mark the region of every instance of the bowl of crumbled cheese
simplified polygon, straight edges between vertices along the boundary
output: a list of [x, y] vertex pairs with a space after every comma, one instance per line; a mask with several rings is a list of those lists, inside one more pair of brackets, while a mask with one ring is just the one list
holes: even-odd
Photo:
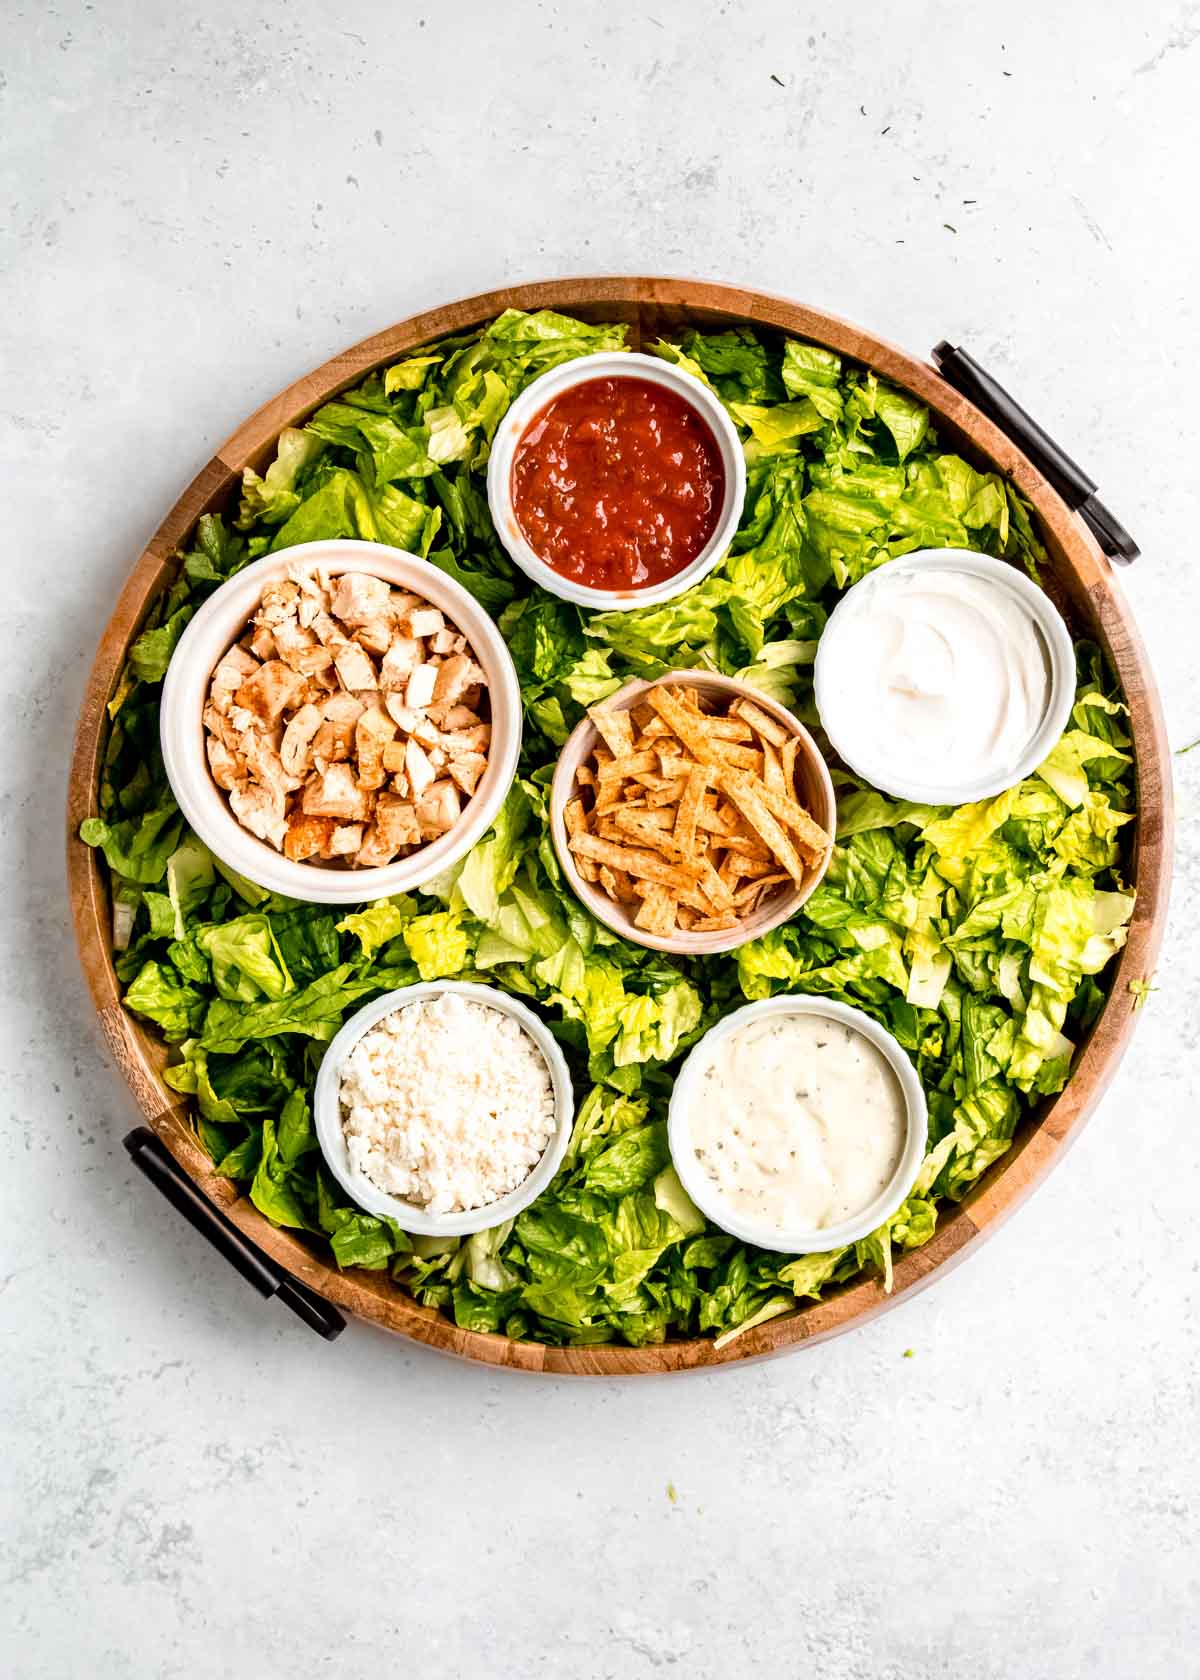
[[315, 1130], [327, 1164], [340, 1185], [360, 1207], [415, 1234], [457, 1236], [492, 1228], [514, 1218], [547, 1187], [563, 1160], [571, 1135], [575, 1104], [569, 1073], [559, 1045], [538, 1017], [516, 998], [477, 983], [441, 981], [409, 986], [387, 994], [353, 1015], [329, 1046], [317, 1076], [314, 1105]]
[[515, 668], [500, 632], [476, 599], [432, 562], [384, 545], [342, 539], [295, 546], [251, 563], [212, 594], [190, 620], [172, 655], [163, 690], [159, 727], [166, 774], [185, 819], [222, 862], [260, 887], [308, 902], [361, 902], [415, 889], [454, 864], [491, 826], [511, 786], [520, 746], [522, 709]]

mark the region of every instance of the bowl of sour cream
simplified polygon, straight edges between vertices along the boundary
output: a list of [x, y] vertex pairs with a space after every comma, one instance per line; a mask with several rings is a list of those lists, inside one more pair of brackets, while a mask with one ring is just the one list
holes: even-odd
[[1047, 595], [1029, 578], [1004, 561], [963, 549], [923, 550], [886, 563], [849, 590], [832, 613], [819, 642], [814, 671], [815, 701], [823, 727], [838, 756], [863, 780], [893, 796], [933, 805], [955, 805], [992, 797], [1025, 778], [1048, 756], [1068, 723], [1075, 690], [1074, 651], [1068, 627]]
[[676, 1080], [669, 1108], [668, 1133], [673, 1163], [690, 1198], [718, 1226], [744, 1241], [785, 1253], [822, 1253], [859, 1241], [889, 1218], [909, 1194], [926, 1152], [928, 1123], [925, 1098], [916, 1070], [895, 1038], [864, 1012], [826, 998], [789, 995], [752, 1003], [723, 1019], [695, 1045]]

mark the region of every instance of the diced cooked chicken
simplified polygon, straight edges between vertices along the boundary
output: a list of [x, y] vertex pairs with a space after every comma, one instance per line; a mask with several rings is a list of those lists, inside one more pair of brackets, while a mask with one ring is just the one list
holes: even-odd
[[302, 809], [306, 815], [332, 817], [344, 822], [364, 821], [370, 814], [370, 801], [368, 792], [359, 786], [353, 769], [346, 763], [332, 763], [323, 771], [314, 772], [304, 786]]
[[382, 787], [386, 779], [383, 753], [396, 735], [396, 724], [377, 704], [365, 709], [355, 726], [355, 752], [358, 762], [358, 778], [361, 786], [369, 790], [376, 790]]
[[293, 560], [286, 576], [265, 587], [258, 610], [238, 645], [230, 649], [213, 673], [202, 718], [211, 773], [242, 826], [295, 861], [317, 860], [373, 868], [451, 831], [485, 773], [491, 730], [484, 711], [486, 680], [461, 632], [424, 598], [367, 573], [329, 574]]
[[344, 640], [330, 646], [339, 681], [350, 692], [377, 689], [378, 681], [374, 665], [362, 647], [353, 642]]
[[417, 639], [401, 636], [393, 641], [383, 658], [379, 673], [379, 684], [382, 689], [390, 691], [405, 689], [410, 674], [423, 659], [423, 644]]
[[237, 705], [244, 708], [260, 721], [273, 726], [285, 710], [297, 704], [304, 687], [304, 679], [289, 666], [278, 660], [269, 660], [247, 677], [234, 696]]
[[487, 760], [482, 753], [468, 753], [456, 758], [451, 758], [448, 763], [448, 774], [457, 784], [468, 798], [472, 797], [486, 768]]
[[218, 711], [227, 713], [233, 704], [236, 692], [259, 667], [259, 662], [243, 648], [235, 644], [226, 654], [215, 669], [210, 687], [210, 701]]
[[271, 629], [264, 625], [256, 628], [253, 635], [250, 639], [250, 651], [260, 660], [267, 661], [277, 656], [277, 645]]
[[390, 861], [402, 848], [420, 845], [422, 839], [421, 828], [413, 806], [394, 793], [384, 792], [378, 797], [374, 819], [357, 854], [356, 861], [362, 867], [381, 867]]
[[313, 755], [312, 744], [323, 720], [321, 707], [309, 702], [293, 715], [285, 728], [280, 749], [280, 756], [285, 770], [291, 775], [299, 777], [306, 775], [311, 765]]
[[289, 577], [269, 582], [264, 588], [259, 610], [255, 617], [255, 624], [272, 628], [295, 616], [301, 593], [299, 585]]
[[367, 625], [373, 619], [387, 616], [391, 592], [389, 584], [384, 580], [365, 573], [346, 572], [336, 580], [329, 609], [331, 615], [347, 626]]
[[445, 627], [445, 619], [440, 610], [427, 605], [422, 607], [412, 609], [407, 615], [407, 633], [414, 638], [426, 638], [434, 635]]
[[417, 665], [410, 674], [405, 689], [405, 704], [410, 709], [421, 710], [432, 702], [439, 677], [439, 667], [431, 663], [423, 663]]
[[334, 826], [329, 843], [322, 855], [328, 857], [352, 857], [363, 844], [364, 826], [360, 823]]
[[338, 828], [333, 818], [309, 815], [297, 810], [289, 819], [283, 847], [284, 855], [293, 861], [303, 862], [312, 857], [325, 855]]
[[220, 739], [214, 734], [210, 734], [206, 741], [208, 761], [213, 778], [219, 787], [230, 792], [246, 775], [246, 767], [244, 759], [237, 755]]
[[240, 823], [254, 835], [282, 850], [288, 827], [284, 795], [246, 781], [229, 792], [230, 805]]
[[459, 702], [471, 687], [483, 684], [485, 680], [482, 672], [467, 654], [461, 653], [449, 657], [439, 668], [434, 698], [441, 703], [451, 706]]
[[436, 780], [436, 772], [424, 750], [418, 742], [410, 738], [406, 745], [404, 769], [414, 796], [418, 798], [432, 782]]
[[418, 800], [416, 810], [422, 838], [428, 840], [436, 838], [450, 830], [461, 814], [461, 801], [458, 788], [449, 780], [439, 780], [430, 786]]
[[351, 638], [371, 654], [379, 658], [387, 653], [391, 645], [393, 632], [391, 623], [386, 618], [376, 618], [355, 629]]

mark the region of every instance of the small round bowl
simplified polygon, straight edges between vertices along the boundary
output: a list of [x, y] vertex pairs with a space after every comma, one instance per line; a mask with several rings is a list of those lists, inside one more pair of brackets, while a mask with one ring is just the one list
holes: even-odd
[[[662, 936], [639, 928], [623, 908], [581, 877], [569, 847], [564, 818], [565, 808], [577, 791], [577, 771], [590, 757], [600, 739], [593, 723], [586, 716], [571, 734], [560, 753], [551, 787], [550, 826], [555, 853], [572, 890], [595, 918], [634, 944], [682, 956], [709, 955], [732, 950], [782, 924], [794, 916], [824, 877], [831, 854], [830, 849], [806, 875], [803, 887], [782, 888], [734, 929], [709, 933], [678, 932]], [[782, 705], [748, 683], [704, 670], [677, 670], [651, 681], [633, 680], [602, 703], [609, 709], [628, 710], [652, 689], [663, 684], [685, 684], [727, 704], [738, 698], [747, 699], [798, 737], [802, 745], [796, 759], [797, 794], [803, 806], [831, 837], [836, 829], [836, 801], [829, 772], [812, 736], [800, 721]]]
[[[391, 547], [349, 539], [300, 544], [252, 563], [219, 588], [198, 610], [175, 648], [164, 683], [160, 713], [160, 735], [167, 778], [186, 821], [218, 858], [259, 886], [309, 903], [361, 903], [418, 888], [463, 856], [491, 826], [512, 784], [520, 748], [522, 713], [519, 685], [511, 657], [492, 619], [466, 590], [431, 563]], [[378, 868], [339, 869], [292, 861], [242, 827], [210, 774], [202, 718], [213, 669], [248, 626], [266, 584], [285, 575], [294, 562], [315, 566], [333, 574], [364, 572], [421, 595], [444, 612], [466, 639], [487, 677], [492, 733], [487, 768], [459, 821], [449, 832], [405, 858]]]
[[[784, 995], [750, 1004], [721, 1019], [693, 1048], [676, 1077], [668, 1110], [668, 1137], [673, 1163], [688, 1195], [712, 1222], [741, 1240], [769, 1250], [791, 1254], [825, 1253], [861, 1240], [891, 1216], [910, 1193], [926, 1153], [928, 1125], [926, 1102], [921, 1082], [909, 1058], [894, 1037], [863, 1011], [820, 996]], [[749, 1220], [727, 1206], [711, 1179], [701, 1170], [690, 1142], [688, 1110], [714, 1044], [766, 1015], [815, 1015], [858, 1031], [881, 1051], [895, 1074], [903, 1094], [907, 1116], [907, 1131], [899, 1162], [885, 1190], [860, 1214], [832, 1226], [779, 1232], [774, 1226]]]
[[[958, 805], [991, 798], [1032, 774], [1051, 752], [1069, 722], [1077, 682], [1071, 633], [1048, 595], [1026, 575], [1003, 560], [969, 550], [946, 548], [917, 551], [888, 562], [862, 579], [843, 596], [828, 619], [818, 645], [814, 670], [815, 701], [825, 733], [838, 756], [866, 783], [894, 797], [931, 805]], [[838, 699], [855, 678], [839, 660], [839, 632], [845, 629], [868, 590], [902, 573], [952, 572], [981, 578], [1006, 590], [1028, 611], [1043, 643], [1049, 681], [1049, 695], [1043, 719], [1020, 759], [1008, 770], [955, 785], [940, 779], [933, 764], [928, 777], [907, 781], [893, 772], [887, 739], [881, 739], [872, 758], [845, 752], [838, 731]]]
[[[314, 1097], [314, 1127], [326, 1164], [342, 1188], [357, 1205], [373, 1215], [394, 1220], [408, 1233], [452, 1237], [490, 1229], [516, 1216], [535, 1200], [554, 1178], [570, 1141], [574, 1118], [574, 1097], [570, 1076], [560, 1048], [544, 1024], [523, 1003], [491, 987], [467, 982], [437, 981], [393, 990], [353, 1014], [328, 1046], [318, 1072]], [[546, 1064], [553, 1089], [556, 1129], [542, 1156], [523, 1183], [507, 1195], [478, 1209], [436, 1216], [417, 1205], [383, 1191], [352, 1167], [342, 1125], [340, 1095], [341, 1072], [352, 1049], [371, 1027], [404, 1006], [451, 993], [495, 1009], [517, 1021], [538, 1048]]]
[[[738, 432], [716, 393], [691, 374], [659, 358], [632, 352], [604, 352], [578, 358], [547, 372], [532, 382], [509, 408], [493, 438], [488, 466], [488, 497], [493, 523], [511, 559], [536, 585], [579, 606], [601, 610], [628, 610], [669, 600], [701, 580], [723, 560], [740, 521], [745, 495], [745, 458]], [[725, 492], [718, 524], [706, 546], [688, 566], [670, 578], [636, 590], [604, 590], [582, 585], [562, 576], [537, 556], [525, 537], [515, 513], [511, 492], [512, 467], [517, 446], [528, 426], [547, 405], [568, 389], [593, 379], [636, 378], [675, 391], [701, 416], [717, 441], [725, 476]]]

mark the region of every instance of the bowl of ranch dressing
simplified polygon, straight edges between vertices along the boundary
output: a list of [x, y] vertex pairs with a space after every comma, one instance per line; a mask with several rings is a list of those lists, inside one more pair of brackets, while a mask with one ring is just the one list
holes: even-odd
[[884, 1222], [908, 1196], [927, 1149], [927, 1109], [918, 1075], [896, 1039], [864, 1012], [825, 998], [788, 995], [750, 1004], [725, 1018], [694, 1046], [676, 1081], [669, 1108], [668, 1131], [673, 1163], [689, 1196], [716, 1225], [747, 1242], [784, 1253], [827, 1252], [859, 1240]]
[[839, 757], [863, 780], [893, 796], [928, 804], [955, 805], [992, 797], [1024, 779], [1048, 756], [1068, 723], [1075, 690], [1075, 664], [1070, 632], [1048, 596], [1031, 579], [1004, 561], [964, 549], [919, 551], [888, 562], [850, 588], [832, 613], [818, 644], [814, 674], [815, 698], [822, 725]]

